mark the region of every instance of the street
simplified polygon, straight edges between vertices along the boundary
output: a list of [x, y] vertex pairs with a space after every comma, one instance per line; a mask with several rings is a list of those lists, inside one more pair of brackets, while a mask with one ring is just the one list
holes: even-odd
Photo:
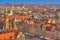
[[25, 40], [45, 40], [45, 39], [34, 36], [25, 36]]
[[44, 39], [40, 39], [36, 37], [32, 38], [26, 38], [26, 40], [46, 40]]

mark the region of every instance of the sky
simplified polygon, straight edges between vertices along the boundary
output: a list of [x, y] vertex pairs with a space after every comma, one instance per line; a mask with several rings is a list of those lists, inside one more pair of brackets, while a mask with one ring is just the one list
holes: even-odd
[[15, 4], [20, 3], [21, 5], [21, 3], [25, 4], [23, 3], [28, 4], [60, 4], [60, 0], [0, 0], [0, 4], [9, 3], [17, 3]]

